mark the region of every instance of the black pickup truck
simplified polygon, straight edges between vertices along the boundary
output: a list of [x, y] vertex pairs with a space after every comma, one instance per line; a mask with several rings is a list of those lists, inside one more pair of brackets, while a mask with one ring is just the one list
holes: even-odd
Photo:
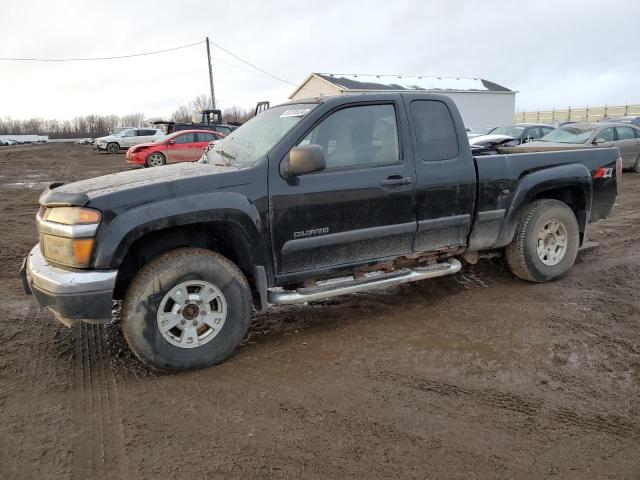
[[208, 150], [200, 162], [118, 173], [65, 185], [53, 184], [42, 194], [37, 219], [39, 242], [24, 261], [23, 276], [25, 287], [63, 323], [111, 321], [113, 300], [122, 300], [121, 325], [130, 347], [143, 362], [158, 369], [181, 370], [209, 366], [228, 358], [245, 334], [253, 308], [263, 310], [270, 304], [302, 303], [348, 293], [452, 274], [486, 254], [504, 253], [513, 273], [526, 281], [545, 282], [565, 276], [573, 264], [590, 222], [606, 217], [614, 205], [622, 168], [617, 148], [523, 154], [472, 156], [462, 120], [453, 102], [448, 97], [414, 92], [329, 97], [280, 105], [263, 112]]

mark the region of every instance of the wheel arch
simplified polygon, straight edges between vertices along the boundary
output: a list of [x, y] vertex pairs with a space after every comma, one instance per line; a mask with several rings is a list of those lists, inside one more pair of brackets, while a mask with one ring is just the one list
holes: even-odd
[[590, 171], [582, 164], [569, 164], [550, 168], [530, 173], [526, 175], [520, 180], [514, 193], [504, 221], [497, 246], [505, 246], [512, 242], [522, 213], [529, 204], [536, 200], [548, 198], [561, 201], [569, 206], [577, 217], [580, 234], [580, 245], [583, 240], [589, 220], [593, 193], [593, 186]]
[[124, 210], [116, 215], [104, 215], [111, 218], [110, 223], [100, 227], [96, 241], [98, 249], [94, 254], [94, 268], [117, 269], [116, 295], [121, 296], [128, 283], [142, 266], [164, 252], [181, 247], [197, 247], [209, 249], [225, 256], [239, 267], [261, 298], [266, 298], [266, 287], [273, 276], [268, 237], [268, 226], [264, 226], [256, 206], [242, 195], [229, 192], [219, 192], [148, 204]]

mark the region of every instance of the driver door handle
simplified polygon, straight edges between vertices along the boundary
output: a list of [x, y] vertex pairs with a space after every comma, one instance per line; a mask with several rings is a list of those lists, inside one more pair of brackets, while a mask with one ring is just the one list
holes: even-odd
[[400, 175], [392, 175], [385, 179], [380, 181], [380, 186], [390, 187], [394, 187], [408, 185], [412, 184], [412, 177], [403, 177]]

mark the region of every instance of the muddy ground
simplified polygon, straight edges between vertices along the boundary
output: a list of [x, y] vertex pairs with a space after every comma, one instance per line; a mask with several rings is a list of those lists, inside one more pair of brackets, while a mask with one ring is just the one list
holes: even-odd
[[560, 281], [539, 286], [514, 279], [499, 259], [485, 262], [459, 275], [402, 286], [382, 292], [353, 295], [305, 307], [281, 308], [255, 318], [245, 343], [230, 360], [216, 368], [178, 375], [160, 375], [145, 370], [128, 351], [117, 324], [66, 329], [24, 294], [16, 276], [21, 260], [35, 242], [34, 216], [40, 191], [52, 180], [69, 181], [127, 169], [122, 155], [99, 154], [84, 146], [59, 144], [0, 148], [0, 280], [4, 299], [0, 322], [0, 478], [103, 478], [324, 478], [541, 479], [640, 478], [640, 234], [640, 175], [626, 172], [614, 217], [593, 225], [589, 237], [600, 245], [582, 253], [571, 275]]

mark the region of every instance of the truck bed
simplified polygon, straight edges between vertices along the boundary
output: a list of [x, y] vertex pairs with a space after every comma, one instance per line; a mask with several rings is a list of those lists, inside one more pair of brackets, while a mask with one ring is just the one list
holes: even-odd
[[[478, 179], [478, 186], [474, 227], [470, 236], [469, 247], [474, 250], [504, 246], [510, 242], [509, 231], [513, 222], [506, 218], [508, 212], [518, 210], [511, 207], [520, 200], [521, 192], [527, 191], [530, 177], [536, 179], [536, 188], [547, 187], [557, 179], [571, 177], [584, 177], [587, 170], [592, 181], [583, 187], [591, 192], [591, 205], [577, 205], [579, 211], [590, 212], [585, 224], [606, 217], [613, 207], [617, 191], [617, 177], [614, 173], [619, 152], [617, 148], [594, 148], [569, 151], [484, 155], [474, 157]], [[596, 179], [592, 178], [599, 168], [609, 169], [610, 174]]]

